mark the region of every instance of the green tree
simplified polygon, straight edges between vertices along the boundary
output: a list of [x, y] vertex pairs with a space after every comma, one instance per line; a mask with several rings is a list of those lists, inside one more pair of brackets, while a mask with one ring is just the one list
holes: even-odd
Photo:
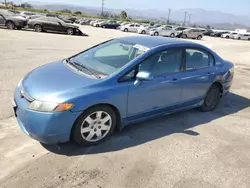
[[209, 26], [208, 24], [206, 27], [207, 30], [210, 30], [211, 28], [210, 24]]
[[81, 11], [77, 11], [73, 14], [80, 15], [83, 13]]
[[71, 13], [71, 10], [67, 9], [64, 9], [59, 12], [66, 13]]
[[123, 11], [120, 13], [120, 17], [125, 20], [125, 18], [126, 20], [128, 16], [126, 12], [124, 11]]

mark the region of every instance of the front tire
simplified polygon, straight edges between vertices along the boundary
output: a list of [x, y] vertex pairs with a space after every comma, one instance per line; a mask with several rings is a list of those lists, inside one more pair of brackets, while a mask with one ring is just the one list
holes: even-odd
[[174, 38], [175, 36], [175, 34], [173, 33], [169, 35], [171, 36], [169, 37]]
[[213, 111], [218, 105], [220, 101], [221, 93], [220, 89], [218, 85], [212, 85], [210, 89], [207, 94], [203, 104], [199, 109], [200, 111], [205, 112]]
[[66, 32], [67, 32], [68, 35], [74, 35], [74, 31], [73, 28], [68, 28]]
[[159, 34], [160, 33], [156, 32], [155, 31], [154, 36], [159, 36]]
[[126, 28], [125, 27], [124, 32], [128, 32], [128, 29]]
[[140, 33], [142, 34], [146, 34], [146, 31], [144, 30]]
[[91, 145], [96, 145], [100, 143], [105, 141], [109, 136], [111, 136], [114, 131], [116, 124], [116, 114], [112, 108], [108, 106], [104, 105], [100, 105], [88, 109], [78, 118], [74, 125], [72, 132], [72, 137], [74, 141], [80, 145], [84, 146]]
[[6, 24], [6, 27], [9, 29], [13, 30], [15, 27], [14, 23], [12, 21], [8, 21]]
[[197, 40], [201, 40], [202, 38], [202, 36], [200, 34], [197, 38]]
[[184, 39], [188, 38], [187, 37], [187, 35], [186, 34], [182, 34], [181, 38], [182, 37]]

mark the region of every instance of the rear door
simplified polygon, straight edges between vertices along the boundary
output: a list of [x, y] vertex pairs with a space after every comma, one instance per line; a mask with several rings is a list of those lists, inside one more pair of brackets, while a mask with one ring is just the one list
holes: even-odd
[[206, 93], [214, 81], [216, 76], [216, 70], [214, 57], [208, 52], [198, 48], [185, 48], [186, 51], [185, 56], [186, 54], [184, 70], [182, 74], [182, 77], [180, 82], [183, 88], [182, 97], [182, 101], [187, 102], [191, 102], [191, 103], [201, 99], [202, 97], [203, 99], [206, 94]]

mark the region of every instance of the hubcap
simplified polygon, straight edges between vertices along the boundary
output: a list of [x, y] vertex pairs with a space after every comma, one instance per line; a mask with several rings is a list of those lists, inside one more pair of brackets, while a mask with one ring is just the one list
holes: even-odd
[[15, 26], [11, 23], [8, 23], [7, 26], [9, 29], [13, 29], [14, 27]]
[[40, 32], [42, 29], [40, 25], [37, 25], [36, 28], [36, 30]]
[[98, 111], [89, 115], [83, 122], [81, 128], [81, 134], [84, 140], [88, 141], [89, 142], [96, 142], [104, 138], [109, 132], [111, 128], [112, 122], [111, 116], [107, 113], [103, 111]]

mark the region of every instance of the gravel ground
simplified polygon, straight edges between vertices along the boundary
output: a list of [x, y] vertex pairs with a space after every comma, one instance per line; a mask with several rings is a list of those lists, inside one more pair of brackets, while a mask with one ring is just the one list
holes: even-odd
[[86, 187], [97, 188], [117, 188], [121, 187], [132, 188], [162, 187], [173, 188], [246, 188], [250, 187], [250, 123], [249, 119], [250, 105], [250, 80], [249, 73], [250, 41], [238, 41], [205, 37], [202, 41], [196, 41], [212, 48], [221, 56], [235, 63], [235, 78], [231, 94], [225, 98], [214, 112], [202, 113], [192, 110], [163, 117], [127, 127], [121, 132], [116, 134], [105, 143], [94, 147], [81, 148], [70, 143], [57, 146], [50, 146], [42, 145], [23, 134], [17, 124], [13, 115], [11, 104], [14, 89], [19, 80], [27, 73], [38, 66], [64, 58], [105, 40], [116, 37], [135, 34], [105, 29], [82, 26], [83, 30], [88, 33], [89, 37], [70, 36], [50, 33], [36, 33], [32, 31], [12, 31], [5, 29], [0, 29], [0, 55], [1, 59], [0, 70], [0, 88], [1, 92], [0, 109], [0, 187], [7, 188], [56, 188]]

